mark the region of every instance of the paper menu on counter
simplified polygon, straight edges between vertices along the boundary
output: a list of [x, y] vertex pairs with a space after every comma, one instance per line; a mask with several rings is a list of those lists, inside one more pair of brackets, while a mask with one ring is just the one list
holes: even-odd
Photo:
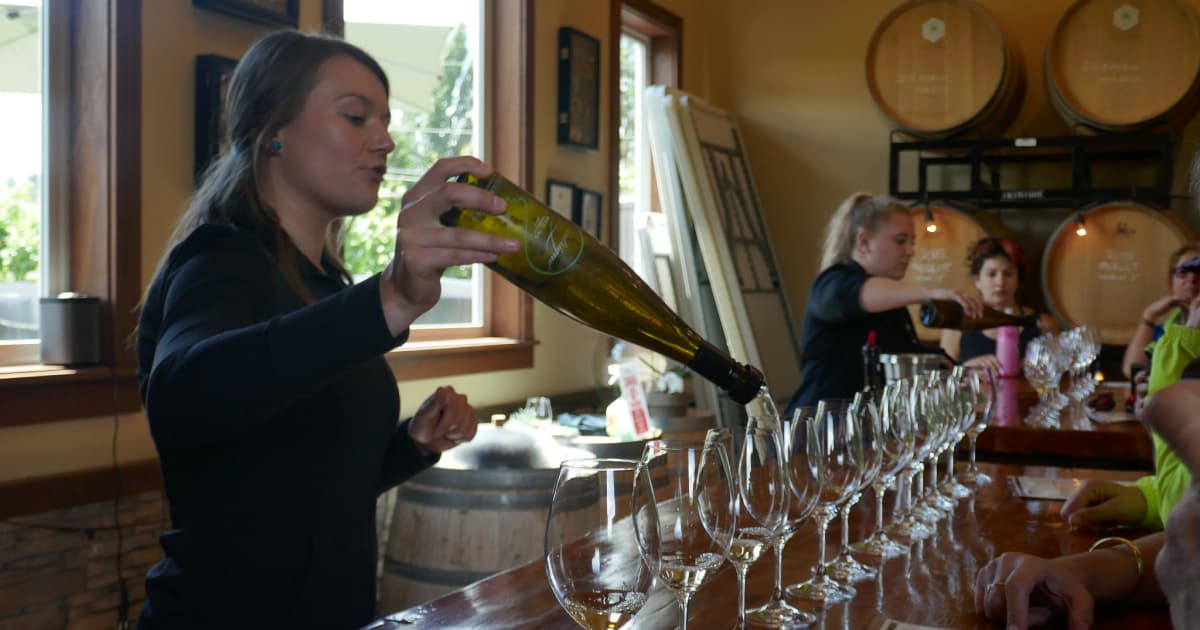
[[[1067, 500], [1076, 490], [1082, 486], [1085, 480], [1076, 478], [1019, 476], [1008, 476], [1009, 485], [1014, 495], [1021, 498], [1047, 500]], [[1117, 482], [1127, 486], [1130, 482], [1124, 482]]]

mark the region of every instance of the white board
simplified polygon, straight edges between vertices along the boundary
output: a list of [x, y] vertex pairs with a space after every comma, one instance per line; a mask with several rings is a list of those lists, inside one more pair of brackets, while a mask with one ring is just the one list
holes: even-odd
[[736, 119], [732, 115], [683, 92], [667, 88], [662, 91], [666, 113], [674, 133], [675, 159], [686, 203], [693, 225], [700, 256], [709, 280], [721, 328], [731, 357], [761, 367], [776, 399], [786, 399], [800, 381], [800, 344], [787, 299], [779, 278], [778, 267]]

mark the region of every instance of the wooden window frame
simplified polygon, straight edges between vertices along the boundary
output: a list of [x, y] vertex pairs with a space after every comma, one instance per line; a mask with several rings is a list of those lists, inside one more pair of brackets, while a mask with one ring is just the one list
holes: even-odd
[[[631, 29], [646, 36], [649, 42], [650, 65], [648, 69], [651, 83], [677, 87], [681, 86], [682, 70], [683, 22], [681, 17], [648, 0], [612, 0], [611, 11], [609, 93], [610, 109], [610, 144], [612, 148], [610, 163], [609, 199], [619, 200], [620, 140], [620, 39], [624, 30]], [[614, 235], [609, 246], [619, 252], [619, 227], [617, 223], [619, 212], [609, 212], [607, 218], [609, 234]]]
[[68, 95], [64, 101], [68, 150], [53, 159], [55, 168], [65, 170], [69, 253], [65, 277], [70, 289], [99, 297], [103, 307], [103, 339], [100, 365], [76, 369], [42, 365], [8, 366], [0, 369], [0, 400], [4, 400], [0, 428], [138, 411], [141, 405], [135, 382], [136, 361], [130, 341], [136, 322], [135, 308], [141, 295], [141, 40], [142, 0], [68, 0], [63, 4], [69, 10]]
[[[534, 14], [530, 0], [493, 0], [485, 3], [485, 37], [487, 74], [485, 92], [488, 101], [485, 110], [489, 162], [513, 181], [532, 190], [533, 102], [532, 90]], [[533, 311], [530, 297], [516, 286], [490, 273], [484, 306], [490, 310], [489, 325], [483, 337], [427, 339], [422, 334], [387, 355], [388, 361], [396, 378], [402, 381], [533, 367]], [[327, 33], [344, 34], [343, 0], [324, 0], [322, 22]], [[507, 77], [503, 82], [494, 77]]]

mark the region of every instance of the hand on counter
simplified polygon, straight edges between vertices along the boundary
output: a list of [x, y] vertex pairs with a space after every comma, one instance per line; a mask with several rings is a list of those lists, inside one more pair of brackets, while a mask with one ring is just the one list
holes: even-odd
[[1072, 527], [1095, 528], [1114, 525], [1137, 525], [1145, 516], [1147, 508], [1145, 497], [1138, 488], [1101, 480], [1092, 480], [1086, 482], [1067, 499], [1060, 511], [1062, 518]]
[[993, 560], [979, 572], [976, 579], [975, 594], [976, 610], [990, 621], [1005, 624], [1007, 628], [1019, 630], [1044, 625], [1056, 618], [1066, 617], [1070, 630], [1084, 630], [1092, 625], [1094, 610], [1094, 601], [1087, 589], [1083, 578], [1072, 564], [1021, 553], [1005, 553]]

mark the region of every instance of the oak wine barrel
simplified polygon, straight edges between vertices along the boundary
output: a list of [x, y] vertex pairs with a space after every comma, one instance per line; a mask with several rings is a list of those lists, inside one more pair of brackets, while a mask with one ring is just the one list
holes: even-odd
[[1047, 242], [1042, 259], [1042, 283], [1047, 306], [1066, 327], [1086, 325], [1097, 330], [1104, 344], [1126, 345], [1139, 323], [1145, 306], [1166, 293], [1166, 279], [1170, 263], [1166, 256], [1195, 238], [1192, 231], [1176, 216], [1168, 211], [1131, 201], [1116, 201], [1086, 208], [1082, 212], [1086, 235], [1078, 235], [1076, 214], [1072, 214], [1061, 224]]
[[[1005, 236], [1003, 228], [995, 217], [983, 211], [966, 206], [955, 207], [947, 204], [934, 203], [927, 207], [937, 229], [933, 232], [927, 231], [926, 206], [919, 206], [911, 209], [916, 235], [915, 250], [904, 279], [929, 287], [958, 288], [972, 292], [976, 291], [967, 260], [968, 248], [979, 239], [989, 236]], [[909, 309], [919, 337], [922, 341], [936, 341], [940, 338], [941, 330], [926, 328], [919, 323], [918, 310], [920, 305], [911, 305]]]
[[891, 12], [880, 22], [870, 40], [866, 61], [866, 77], [869, 91], [878, 108], [894, 127], [917, 137], [934, 138], [967, 135], [1001, 135], [1019, 112], [1025, 88], [1023, 62], [1015, 42], [991, 13], [977, 3], [967, 0], [910, 0]]
[[443, 454], [440, 464], [417, 475], [399, 486], [380, 578], [380, 608], [387, 613], [405, 609], [544, 555], [543, 533], [561, 460], [569, 458], [591, 458], [590, 451], [559, 446], [552, 438], [514, 426], [499, 428], [481, 424], [475, 440]]
[[1181, 130], [1200, 104], [1200, 23], [1194, 10], [1183, 0], [1080, 0], [1071, 6], [1059, 21], [1046, 48], [1044, 61], [1048, 98], [1062, 117], [1074, 126], [1104, 132], [1121, 132]]

